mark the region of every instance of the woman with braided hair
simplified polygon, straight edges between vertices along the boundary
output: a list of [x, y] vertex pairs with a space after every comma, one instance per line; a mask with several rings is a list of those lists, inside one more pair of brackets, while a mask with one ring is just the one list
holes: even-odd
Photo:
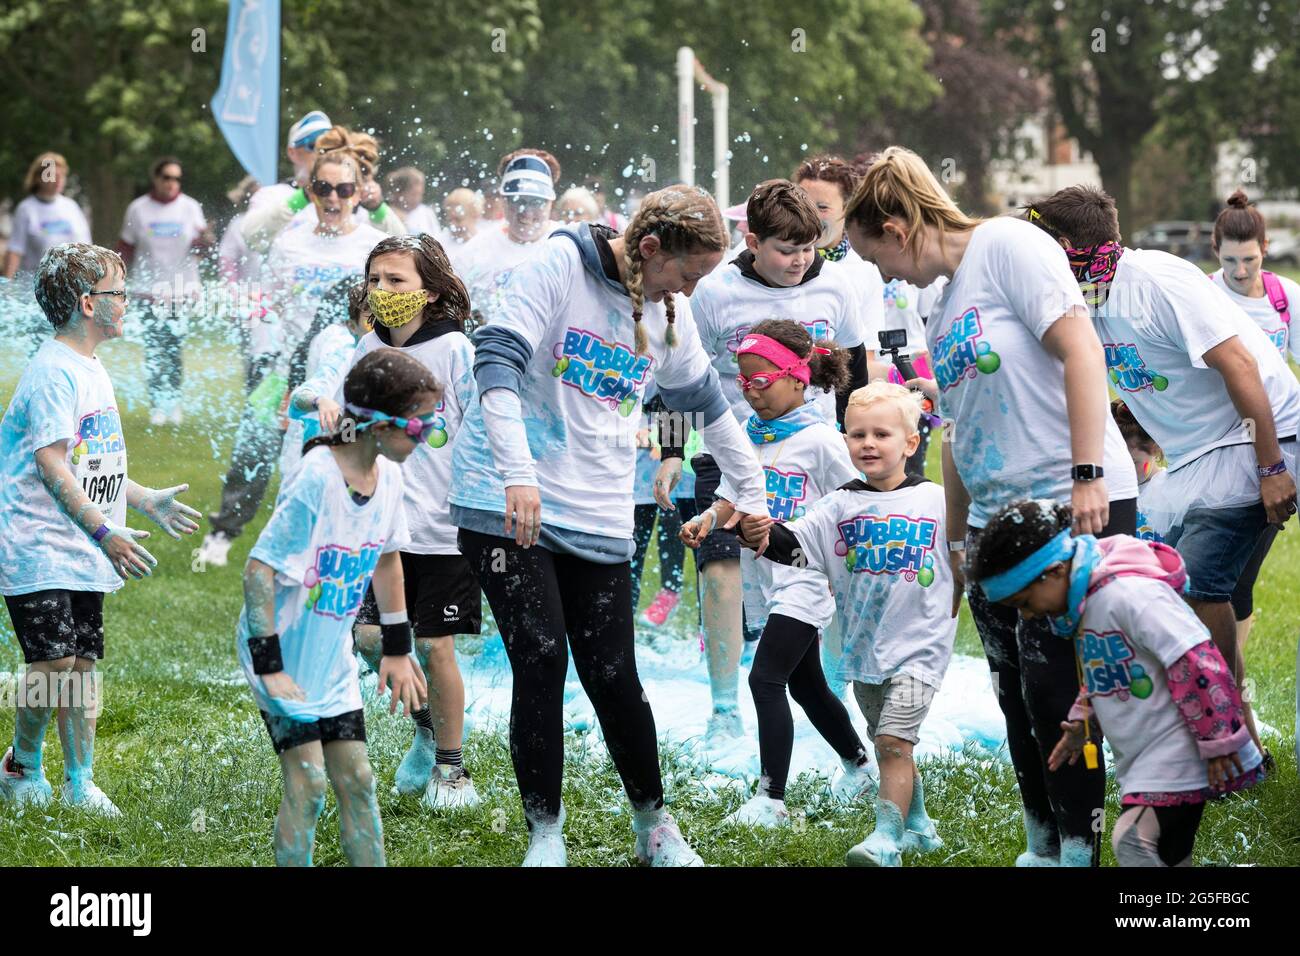
[[653, 379], [668, 409], [691, 414], [737, 494], [740, 512], [766, 514], [764, 483], [756, 456], [733, 416], [695, 329], [687, 296], [721, 260], [727, 236], [715, 203], [704, 191], [680, 184], [648, 195], [623, 236], [603, 224], [578, 224], [555, 231], [537, 257], [519, 266], [505, 283], [500, 315], [479, 331], [474, 369], [480, 399], [470, 407], [454, 446], [450, 503], [461, 551], [473, 564], [502, 633], [512, 670], [511, 752], [531, 837], [524, 865], [564, 865], [562, 786], [564, 685], [569, 647], [628, 795], [638, 858], [655, 866], [702, 865], [664, 808], [654, 718], [636, 671], [629, 560], [634, 552], [632, 499], [637, 431], [645, 388]]

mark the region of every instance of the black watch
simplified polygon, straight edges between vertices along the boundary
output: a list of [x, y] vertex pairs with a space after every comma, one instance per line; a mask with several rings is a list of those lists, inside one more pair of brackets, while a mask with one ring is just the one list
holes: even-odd
[[1075, 481], [1091, 481], [1104, 477], [1104, 471], [1102, 466], [1091, 464], [1074, 465], [1071, 469], [1071, 478]]

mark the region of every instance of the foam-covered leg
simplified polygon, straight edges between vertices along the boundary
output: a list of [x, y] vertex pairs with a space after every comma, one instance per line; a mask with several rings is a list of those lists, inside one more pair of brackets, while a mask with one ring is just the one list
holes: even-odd
[[906, 852], [931, 852], [942, 847], [943, 843], [932, 820], [926, 812], [923, 781], [918, 771], [913, 778], [912, 798], [904, 824], [905, 832], [900, 847]]
[[275, 840], [275, 857], [278, 866], [311, 866], [316, 825], [325, 803], [327, 780], [323, 762], [323, 755], [320, 743], [310, 743], [292, 749], [281, 755], [281, 766], [284, 783], [284, 790], [276, 821]]
[[1059, 832], [1055, 819], [1041, 820], [1027, 810], [1023, 814], [1028, 848], [1016, 858], [1016, 867], [1052, 867], [1060, 865], [1061, 846]]
[[380, 813], [376, 797], [374, 776], [369, 762], [365, 742], [339, 739], [324, 746], [325, 767], [338, 802], [341, 846], [351, 866], [385, 866], [385, 858]]
[[876, 822], [874, 831], [863, 841], [848, 851], [846, 861], [849, 866], [881, 867], [901, 867], [901, 844], [904, 833], [904, 819], [901, 809], [890, 801], [878, 798], [876, 802]]

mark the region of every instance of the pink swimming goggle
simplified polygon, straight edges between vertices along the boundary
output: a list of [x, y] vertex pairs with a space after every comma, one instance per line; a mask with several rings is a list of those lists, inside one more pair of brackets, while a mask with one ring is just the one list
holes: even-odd
[[[736, 380], [742, 390], [751, 389], [764, 390], [781, 378], [788, 375], [805, 384], [809, 384], [811, 376], [809, 361], [769, 336], [751, 334], [746, 336], [737, 350], [737, 355], [754, 354], [766, 359], [778, 367], [778, 371], [760, 373], [750, 378], [738, 373]], [[814, 353], [827, 355], [831, 354], [829, 349], [813, 346]]]

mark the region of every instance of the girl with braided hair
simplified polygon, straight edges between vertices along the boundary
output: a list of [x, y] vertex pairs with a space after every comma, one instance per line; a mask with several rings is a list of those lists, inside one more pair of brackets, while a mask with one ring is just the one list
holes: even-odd
[[734, 418], [698, 337], [687, 298], [701, 278], [720, 264], [727, 237], [716, 204], [703, 190], [679, 184], [648, 195], [623, 236], [603, 224], [577, 224], [555, 231], [537, 257], [517, 267], [503, 288], [501, 313], [478, 331], [474, 367], [479, 399], [469, 407], [453, 450], [450, 503], [461, 551], [474, 567], [501, 631], [512, 669], [511, 752], [531, 838], [524, 865], [564, 865], [562, 784], [564, 687], [569, 646], [630, 801], [637, 857], [655, 866], [701, 865], [664, 807], [654, 717], [636, 671], [630, 561], [634, 550], [632, 502], [637, 433], [645, 389], [652, 379], [668, 408], [690, 414], [737, 493], [739, 512], [766, 513], [763, 477], [756, 456]]

